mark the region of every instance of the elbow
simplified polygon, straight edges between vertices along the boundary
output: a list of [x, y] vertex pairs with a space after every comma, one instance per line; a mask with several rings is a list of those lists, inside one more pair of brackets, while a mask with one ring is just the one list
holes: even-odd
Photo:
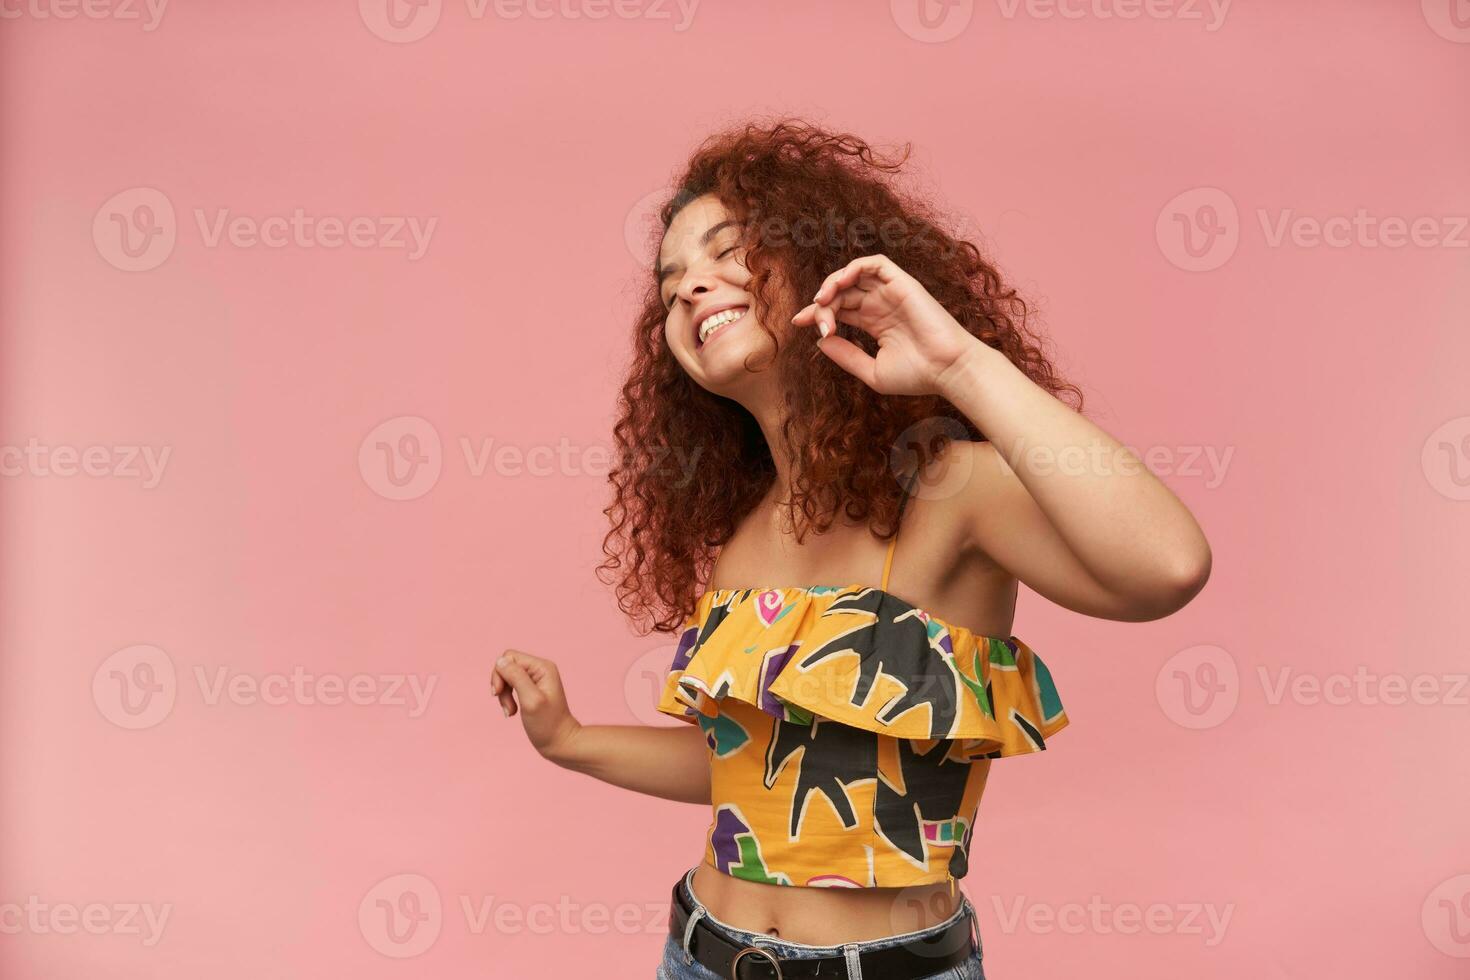
[[1202, 591], [1210, 576], [1212, 559], [1208, 546], [1204, 545], [1198, 552], [1184, 557], [1151, 579], [1148, 588], [1135, 591], [1126, 603], [1128, 613], [1124, 618], [1131, 621], [1149, 621], [1164, 618], [1180, 610]]
[[1170, 615], [1187, 605], [1204, 587], [1210, 577], [1212, 557], [1208, 544], [1202, 544], [1198, 550], [1178, 563], [1172, 573], [1167, 577], [1165, 586], [1162, 590], [1161, 603], [1165, 610], [1159, 617]]
[[1177, 557], [1170, 580], [1174, 593], [1181, 597], [1180, 606], [1184, 605], [1203, 589], [1210, 576], [1212, 564], [1212, 552], [1207, 542], [1201, 537], [1196, 545]]

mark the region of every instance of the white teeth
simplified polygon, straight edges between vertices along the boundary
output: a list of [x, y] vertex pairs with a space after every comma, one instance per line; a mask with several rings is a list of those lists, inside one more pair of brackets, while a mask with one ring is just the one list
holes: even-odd
[[698, 331], [700, 342], [704, 343], [717, 329], [728, 323], [738, 319], [746, 312], [744, 308], [737, 308], [722, 311], [708, 317], [701, 323]]

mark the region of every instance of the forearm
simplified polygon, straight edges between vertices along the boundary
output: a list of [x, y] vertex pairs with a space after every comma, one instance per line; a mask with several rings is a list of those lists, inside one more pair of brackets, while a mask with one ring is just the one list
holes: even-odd
[[708, 751], [704, 734], [696, 725], [683, 724], [676, 726], [608, 725], [579, 726], [560, 749], [546, 756], [549, 760], [566, 769], [584, 773], [602, 781], [644, 794], [681, 802], [707, 805], [711, 802]]
[[1189, 510], [1134, 454], [1102, 429], [1043, 389], [998, 350], [979, 343], [940, 377], [940, 392], [981, 430], [1012, 469], [1076, 557], [1100, 584], [1121, 592], [1179, 589], [1207, 574], [1210, 554], [1206, 538]]

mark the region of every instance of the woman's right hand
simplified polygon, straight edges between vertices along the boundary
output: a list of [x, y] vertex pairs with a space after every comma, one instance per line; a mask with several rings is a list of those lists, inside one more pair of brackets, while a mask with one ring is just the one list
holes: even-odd
[[504, 714], [508, 717], [520, 711], [524, 729], [531, 743], [542, 756], [552, 760], [562, 757], [581, 726], [570, 712], [556, 665], [552, 661], [509, 648], [496, 662], [492, 671], [491, 683], [492, 691], [501, 702]]

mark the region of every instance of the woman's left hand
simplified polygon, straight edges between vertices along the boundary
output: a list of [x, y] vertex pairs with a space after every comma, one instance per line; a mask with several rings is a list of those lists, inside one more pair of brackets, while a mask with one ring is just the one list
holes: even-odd
[[[825, 333], [817, 345], [832, 360], [881, 394], [936, 395], [943, 372], [983, 342], [969, 332], [914, 278], [882, 254], [860, 257], [828, 276], [811, 302], [791, 319], [796, 326], [816, 326]], [[834, 335], [838, 321], [862, 329], [877, 340], [879, 349], [875, 358], [847, 339]]]

